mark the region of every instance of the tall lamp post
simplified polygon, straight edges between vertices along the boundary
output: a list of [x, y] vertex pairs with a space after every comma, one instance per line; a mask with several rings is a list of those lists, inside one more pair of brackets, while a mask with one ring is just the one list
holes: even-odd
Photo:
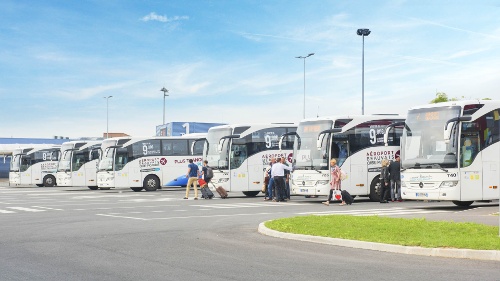
[[105, 97], [102, 97], [106, 99], [107, 115], [107, 121], [106, 138], [109, 138], [109, 98], [111, 98], [114, 96], [109, 96]]
[[305, 87], [306, 89], [305, 82], [305, 64], [306, 58], [307, 58], [315, 54], [316, 53], [310, 53], [306, 56], [298, 56], [295, 58], [303, 59], [304, 63], [304, 85], [303, 96], [304, 94], [303, 100], [304, 98], [303, 103], [303, 117], [305, 120]]
[[362, 115], [364, 115], [364, 37], [369, 35], [372, 32], [368, 29], [358, 29], [357, 31], [357, 35], [362, 36], [363, 40], [362, 59]]
[[165, 97], [170, 95], [166, 94], [168, 93], [168, 90], [164, 87], [159, 91], [162, 91], [164, 94], [163, 111], [163, 121], [162, 125], [166, 124], [165, 123]]

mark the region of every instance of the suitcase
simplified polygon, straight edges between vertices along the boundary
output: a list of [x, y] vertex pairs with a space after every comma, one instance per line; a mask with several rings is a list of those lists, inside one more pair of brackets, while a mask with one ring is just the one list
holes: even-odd
[[205, 199], [212, 199], [214, 196], [213, 192], [212, 192], [208, 186], [209, 185], [205, 185], [205, 186], [200, 188], [202, 194], [202, 198]]
[[217, 188], [216, 186], [216, 190], [222, 199], [226, 199], [228, 197], [228, 193], [227, 192], [222, 186], [218, 186]]
[[351, 205], [352, 204], [354, 199], [353, 198], [346, 190], [343, 190], [341, 191], [342, 199], [347, 205]]
[[201, 187], [199, 188], [206, 186], [204, 185], [208, 185], [207, 184], [205, 180], [200, 178], [199, 180], [198, 178], [198, 185]]

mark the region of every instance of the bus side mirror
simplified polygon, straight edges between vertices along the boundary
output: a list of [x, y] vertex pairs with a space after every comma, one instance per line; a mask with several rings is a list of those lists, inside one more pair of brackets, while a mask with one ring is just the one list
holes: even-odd
[[279, 140], [278, 147], [278, 148], [281, 153], [282, 149], [282, 145], [285, 135], [282, 135]]
[[218, 144], [217, 149], [219, 153], [221, 153], [223, 149], [223, 147], [224, 139], [221, 139]]
[[449, 142], [451, 138], [451, 134], [455, 125], [456, 122], [471, 121], [472, 119], [472, 117], [468, 115], [469, 116], [464, 116], [453, 118], [449, 120], [445, 123], [444, 134], [444, 139], [445, 143], [449, 143]]
[[444, 131], [444, 139], [445, 143], [449, 143], [451, 137], [451, 133], [453, 128], [455, 124], [454, 122], [449, 122], [451, 123], [447, 123], [447, 124]]
[[320, 150], [321, 150], [322, 146], [322, 143], [324, 138], [324, 134], [320, 134], [318, 135], [317, 144], [317, 149]]

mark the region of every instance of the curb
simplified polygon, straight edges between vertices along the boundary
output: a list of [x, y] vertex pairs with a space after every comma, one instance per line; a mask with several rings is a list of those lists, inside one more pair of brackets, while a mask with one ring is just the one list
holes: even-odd
[[277, 231], [270, 229], [265, 226], [265, 222], [259, 223], [258, 232], [264, 235], [279, 238], [308, 242], [354, 248], [404, 254], [453, 258], [471, 259], [480, 260], [500, 261], [500, 251], [494, 250], [481, 250], [459, 249], [435, 248], [427, 248], [411, 246], [405, 246], [372, 242], [334, 238], [323, 237], [307, 235], [287, 233]]

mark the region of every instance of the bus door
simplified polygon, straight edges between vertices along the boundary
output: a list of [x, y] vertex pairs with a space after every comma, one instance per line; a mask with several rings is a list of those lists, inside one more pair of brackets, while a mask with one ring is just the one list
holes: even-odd
[[[28, 184], [32, 184], [33, 178], [31, 177], [35, 177], [33, 170], [34, 167], [30, 165], [32, 161], [31, 155], [21, 155], [20, 162], [20, 183], [21, 185]], [[39, 169], [38, 172], [40, 172]]]
[[[129, 180], [130, 175], [129, 174], [129, 168], [125, 165], [127, 164], [129, 159], [128, 154], [127, 148], [126, 148], [121, 147], [116, 149], [114, 160], [115, 183], [114, 187], [130, 187]], [[139, 184], [142, 185], [142, 183]]]
[[231, 144], [229, 169], [230, 173], [229, 177], [230, 183], [230, 190], [239, 191], [248, 191], [249, 181], [249, 173], [247, 148], [245, 144], [235, 144], [234, 138], [232, 146]]
[[466, 131], [466, 129], [470, 123], [463, 123], [463, 125], [459, 149], [460, 149], [459, 163], [461, 167], [460, 171], [461, 183], [461, 192], [460, 197], [462, 201], [479, 200], [483, 198], [483, 175], [487, 176], [486, 171], [489, 167], [483, 165], [482, 153], [478, 153], [480, 150], [479, 134], [476, 132]]

